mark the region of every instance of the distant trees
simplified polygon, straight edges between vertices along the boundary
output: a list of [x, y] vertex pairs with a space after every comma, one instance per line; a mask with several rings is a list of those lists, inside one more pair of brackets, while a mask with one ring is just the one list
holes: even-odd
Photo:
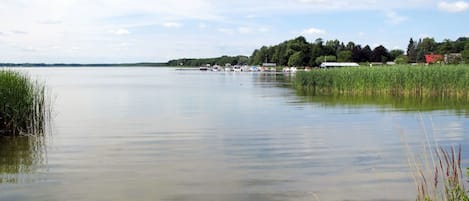
[[407, 52], [408, 61], [411, 63], [415, 63], [417, 60], [417, 46], [413, 40], [413, 38], [411, 38], [408, 45]]
[[384, 46], [381, 45], [377, 47], [372, 51], [371, 57], [371, 61], [374, 62], [383, 62], [389, 61], [390, 57], [390, 55], [388, 51]]
[[[408, 62], [410, 63], [421, 62], [425, 62], [425, 55], [430, 54], [442, 54], [461, 53], [462, 56], [463, 54], [463, 58], [466, 63], [468, 59], [464, 59], [464, 54], [467, 54], [465, 46], [469, 44], [469, 38], [465, 37], [459, 37], [456, 41], [452, 41], [448, 39], [446, 39], [439, 43], [432, 38], [426, 38], [420, 39], [416, 44], [412, 38], [411, 38], [408, 45], [407, 52]], [[460, 61], [456, 62], [457, 63]]]
[[399, 57], [400, 56], [404, 55], [404, 51], [399, 49], [393, 49], [395, 50], [391, 50], [389, 53], [391, 62], [392, 61], [393, 61]]
[[338, 40], [331, 40], [325, 41], [320, 38], [311, 43], [307, 42], [304, 37], [301, 36], [294, 39], [282, 42], [280, 44], [268, 47], [264, 46], [254, 51], [249, 62], [250, 64], [259, 65], [266, 62], [277, 63], [277, 65], [286, 66], [319, 66], [323, 61], [356, 62], [371, 62], [374, 55], [373, 59], [379, 62], [391, 61], [401, 54], [396, 54], [396, 56], [392, 57], [387, 49], [382, 46], [377, 47], [373, 50], [367, 45], [363, 47], [351, 41], [346, 44]]
[[338, 40], [331, 40], [325, 41], [321, 38], [316, 39], [315, 41], [310, 43], [302, 36], [272, 46], [262, 46], [261, 48], [254, 50], [250, 57], [242, 56], [231, 57], [227, 56], [223, 56], [218, 58], [196, 59], [181, 59], [169, 61], [168, 65], [176, 66], [181, 64], [187, 66], [198, 66], [208, 64], [214, 65], [215, 64], [223, 65], [227, 63], [234, 64], [250, 64], [259, 65], [263, 63], [275, 63], [280, 66], [319, 66], [323, 61], [354, 62], [360, 63], [367, 62], [381, 62], [394, 61], [397, 63], [406, 63], [425, 62], [425, 54], [439, 54], [460, 53], [465, 62], [469, 63], [469, 38], [465, 37], [461, 37], [454, 41], [447, 39], [439, 43], [432, 38], [423, 38], [416, 42], [411, 37], [406, 51], [397, 49], [389, 50], [380, 45], [373, 49], [368, 45], [362, 46], [351, 41], [346, 44]]
[[337, 61], [337, 57], [333, 55], [329, 55], [327, 56], [321, 56], [316, 58], [315, 62], [316, 64], [320, 64], [324, 62], [335, 62]]
[[237, 64], [241, 65], [248, 64], [249, 60], [249, 57], [245, 56], [233, 56], [235, 57], [227, 56], [221, 56], [223, 57], [213, 58], [193, 59], [188, 59], [186, 58], [174, 60], [170, 60], [168, 63], [169, 66], [200, 66], [208, 64], [213, 65], [217, 64], [220, 65], [224, 65], [227, 63], [233, 64], [233, 65]]
[[351, 61], [352, 57], [352, 51], [350, 50], [342, 50], [337, 53], [337, 61], [340, 62], [344, 62]]
[[409, 63], [409, 61], [408, 56], [404, 55], [401, 55], [399, 56], [393, 61], [397, 64], [405, 64]]
[[464, 50], [461, 52], [462, 56], [463, 59], [466, 64], [469, 64], [469, 43], [467, 43]]

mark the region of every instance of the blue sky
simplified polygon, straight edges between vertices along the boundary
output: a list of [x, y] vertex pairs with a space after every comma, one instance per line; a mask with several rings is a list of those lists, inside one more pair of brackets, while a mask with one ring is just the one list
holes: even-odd
[[183, 57], [215, 57], [223, 55], [250, 55], [253, 50], [263, 45], [273, 45], [303, 34], [310, 42], [320, 37], [326, 40], [338, 39], [345, 42], [352, 41], [373, 46], [381, 44], [390, 49], [405, 49], [410, 38], [433, 37], [438, 41], [445, 39], [456, 39], [462, 36], [469, 36], [469, 27], [466, 22], [469, 17], [469, 2], [464, 0], [451, 1], [429, 0], [396, 0], [392, 1], [378, 0], [260, 0], [256, 1], [246, 0], [229, 1], [217, 0], [38, 0], [0, 0], [0, 62], [93, 63], [138, 62], [160, 62]]

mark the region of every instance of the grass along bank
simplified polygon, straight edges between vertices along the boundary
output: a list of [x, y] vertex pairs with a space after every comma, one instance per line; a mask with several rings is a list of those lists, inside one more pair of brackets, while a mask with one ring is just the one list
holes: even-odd
[[293, 82], [297, 88], [308, 91], [315, 95], [380, 95], [403, 96], [442, 97], [453, 97], [469, 99], [469, 65], [436, 66], [420, 66], [401, 65], [389, 67], [359, 67], [337, 68], [313, 70], [309, 72], [298, 72]]
[[30, 79], [28, 76], [21, 73], [9, 70], [0, 70], [0, 136], [34, 135], [43, 133], [49, 110], [47, 109], [46, 102], [45, 88], [44, 85]]

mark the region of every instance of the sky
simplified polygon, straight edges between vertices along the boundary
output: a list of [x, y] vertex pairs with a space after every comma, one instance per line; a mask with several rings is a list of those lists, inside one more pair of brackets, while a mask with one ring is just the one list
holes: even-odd
[[432, 37], [439, 41], [446, 39], [456, 40], [458, 37], [469, 36], [469, 27], [466, 22], [469, 18], [469, 1], [465, 0], [448, 1], [434, 0], [262, 0], [78, 0], [0, 0], [0, 63], [10, 62], [19, 63], [118, 63], [141, 62], [165, 62], [171, 59], [216, 57], [224, 55], [251, 55], [254, 49], [277, 44], [301, 35], [311, 42], [318, 38], [325, 40], [353, 41], [358, 44], [374, 46], [383, 45], [389, 49], [406, 49], [409, 39], [414, 38]]

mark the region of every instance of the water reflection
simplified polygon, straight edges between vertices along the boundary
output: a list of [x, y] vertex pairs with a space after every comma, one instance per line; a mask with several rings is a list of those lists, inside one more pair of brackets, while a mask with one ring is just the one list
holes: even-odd
[[334, 96], [320, 96], [314, 95], [310, 92], [302, 90], [296, 90], [297, 94], [300, 98], [301, 101], [321, 104], [326, 107], [344, 106], [357, 107], [365, 107], [374, 106], [385, 109], [390, 109], [400, 111], [416, 112], [415, 111], [425, 112], [441, 110], [452, 111], [458, 115], [463, 115], [467, 117], [469, 113], [469, 100], [461, 99], [438, 97], [429, 98], [417, 97], [404, 97], [382, 96], [348, 96], [344, 95]]
[[0, 183], [26, 183], [31, 182], [28, 176], [32, 174], [37, 173], [38, 168], [45, 164], [45, 157], [44, 140], [43, 136], [24, 136], [22, 137], [0, 137]]

